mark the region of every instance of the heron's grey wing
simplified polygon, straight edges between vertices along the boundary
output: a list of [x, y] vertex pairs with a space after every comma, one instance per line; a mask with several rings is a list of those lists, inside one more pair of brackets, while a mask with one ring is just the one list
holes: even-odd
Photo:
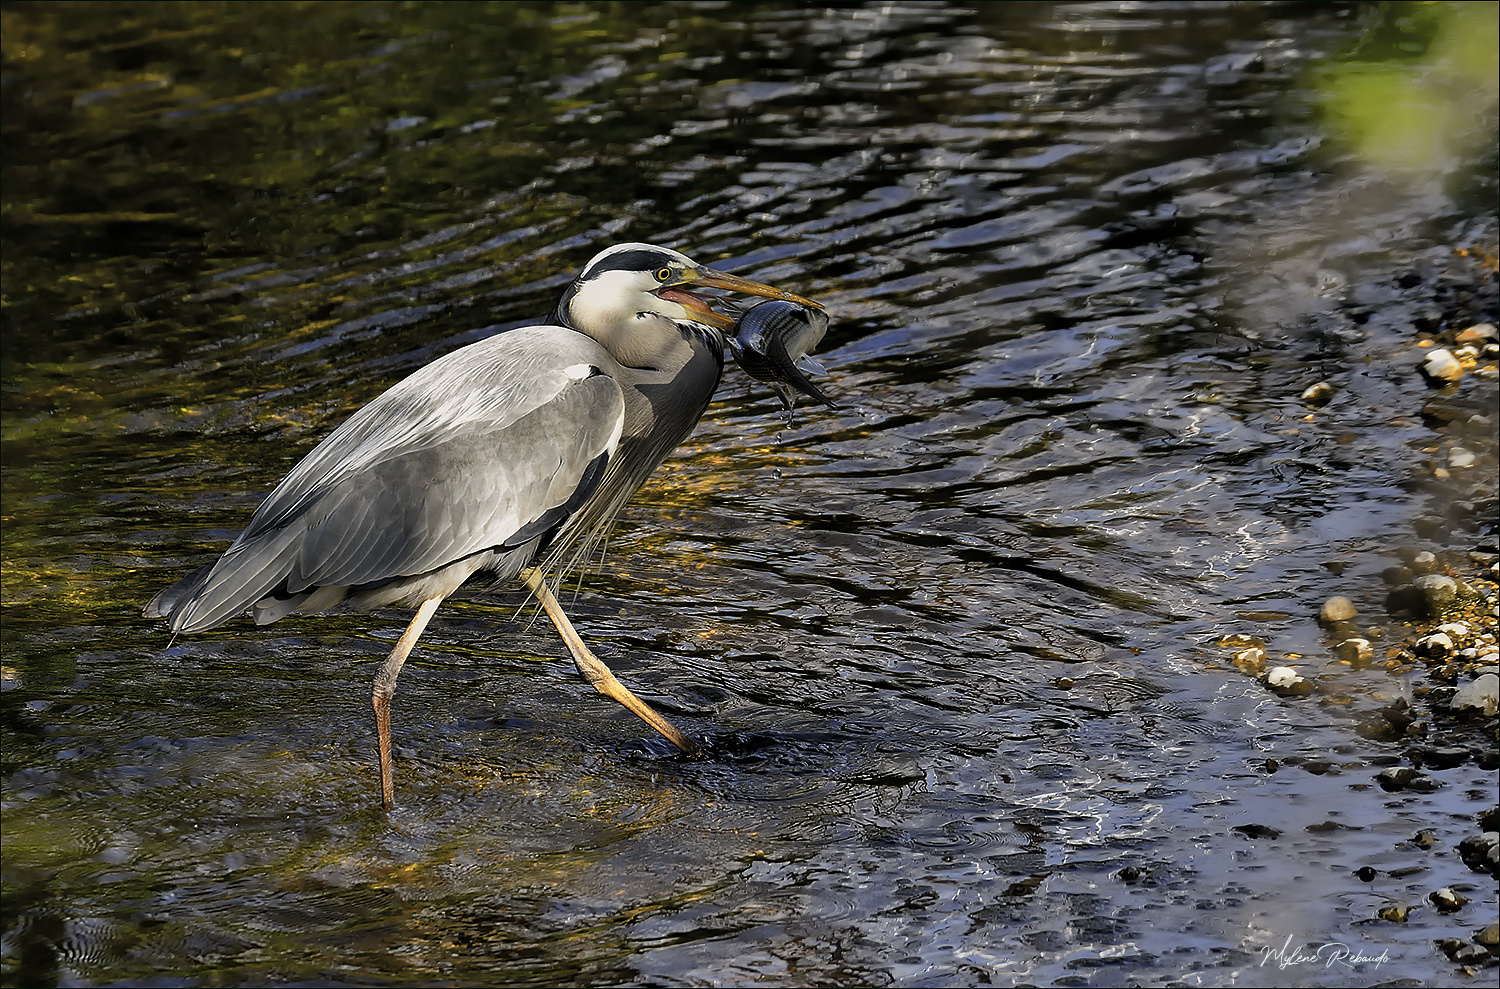
[[286, 590], [294, 594], [313, 586], [370, 584], [396, 577], [420, 575], [484, 550], [516, 548], [546, 533], [570, 512], [569, 505], [590, 495], [618, 444], [624, 420], [624, 398], [616, 380], [597, 373], [570, 383], [544, 404], [495, 429], [473, 422], [450, 435], [384, 460], [327, 490], [289, 527], [297, 530], [295, 563], [286, 577]]
[[326, 438], [286, 476], [256, 512], [240, 539], [248, 539], [302, 512], [305, 497], [318, 497], [323, 490], [340, 480], [362, 474], [375, 464], [430, 445], [434, 439], [473, 426], [497, 430], [549, 401], [571, 380], [568, 368], [598, 366], [610, 358], [596, 342], [565, 327], [545, 325], [514, 329], [461, 348], [414, 372], [354, 414]]
[[577, 332], [557, 327], [533, 327], [499, 335], [448, 355], [390, 389], [329, 436], [289, 474], [256, 513], [248, 527], [218, 562], [161, 593], [146, 612], [171, 619], [173, 630], [192, 631], [213, 627], [272, 593], [299, 593], [315, 586], [358, 586], [422, 574], [479, 552], [516, 547], [548, 533], [594, 488], [619, 444], [625, 403], [619, 384], [598, 366], [609, 360], [597, 344]]

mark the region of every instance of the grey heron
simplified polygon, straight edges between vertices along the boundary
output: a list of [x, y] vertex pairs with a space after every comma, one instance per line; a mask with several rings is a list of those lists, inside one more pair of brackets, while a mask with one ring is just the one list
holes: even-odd
[[401, 667], [441, 602], [473, 578], [498, 582], [520, 578], [555, 625], [582, 675], [602, 694], [622, 704], [686, 753], [697, 745], [619, 682], [582, 641], [549, 586], [587, 557], [614, 518], [645, 479], [690, 433], [712, 398], [722, 373], [726, 332], [735, 322], [691, 289], [718, 289], [821, 307], [808, 299], [697, 264], [675, 250], [636, 243], [613, 246], [594, 257], [565, 291], [546, 323], [507, 330], [447, 354], [394, 385], [330, 433], [276, 486], [221, 557], [160, 592], [144, 608], [146, 618], [165, 618], [176, 634], [209, 630], [248, 610], [259, 625], [340, 606], [354, 610], [415, 605], [415, 614], [378, 672], [373, 688], [383, 806], [394, 806], [389, 706]]

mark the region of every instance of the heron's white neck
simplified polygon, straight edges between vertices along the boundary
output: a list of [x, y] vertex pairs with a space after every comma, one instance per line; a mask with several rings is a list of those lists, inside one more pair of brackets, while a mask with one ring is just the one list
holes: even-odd
[[[646, 369], [664, 369], [679, 367], [691, 358], [691, 346], [686, 337], [687, 330], [677, 324], [692, 322], [692, 313], [686, 307], [639, 288], [637, 273], [623, 271], [606, 271], [584, 283], [565, 303], [567, 324], [600, 342], [622, 365]], [[706, 332], [718, 332], [709, 327], [702, 327]]]

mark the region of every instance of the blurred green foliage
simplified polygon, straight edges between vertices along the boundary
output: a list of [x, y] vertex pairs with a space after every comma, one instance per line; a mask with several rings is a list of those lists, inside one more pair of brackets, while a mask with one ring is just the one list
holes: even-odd
[[1440, 177], [1496, 137], [1496, 110], [1500, 100], [1500, 5], [1489, 2], [1403, 2], [1383, 4], [1358, 47], [1348, 57], [1327, 64], [1320, 80], [1331, 125], [1371, 166], [1414, 179]]

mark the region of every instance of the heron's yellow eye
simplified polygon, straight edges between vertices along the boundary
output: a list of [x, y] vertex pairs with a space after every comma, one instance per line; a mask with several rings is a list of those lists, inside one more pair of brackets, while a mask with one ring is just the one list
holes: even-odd
[[672, 275], [672, 269], [668, 267], [662, 267], [655, 272], [655, 276], [658, 281], [664, 282], [669, 280]]

